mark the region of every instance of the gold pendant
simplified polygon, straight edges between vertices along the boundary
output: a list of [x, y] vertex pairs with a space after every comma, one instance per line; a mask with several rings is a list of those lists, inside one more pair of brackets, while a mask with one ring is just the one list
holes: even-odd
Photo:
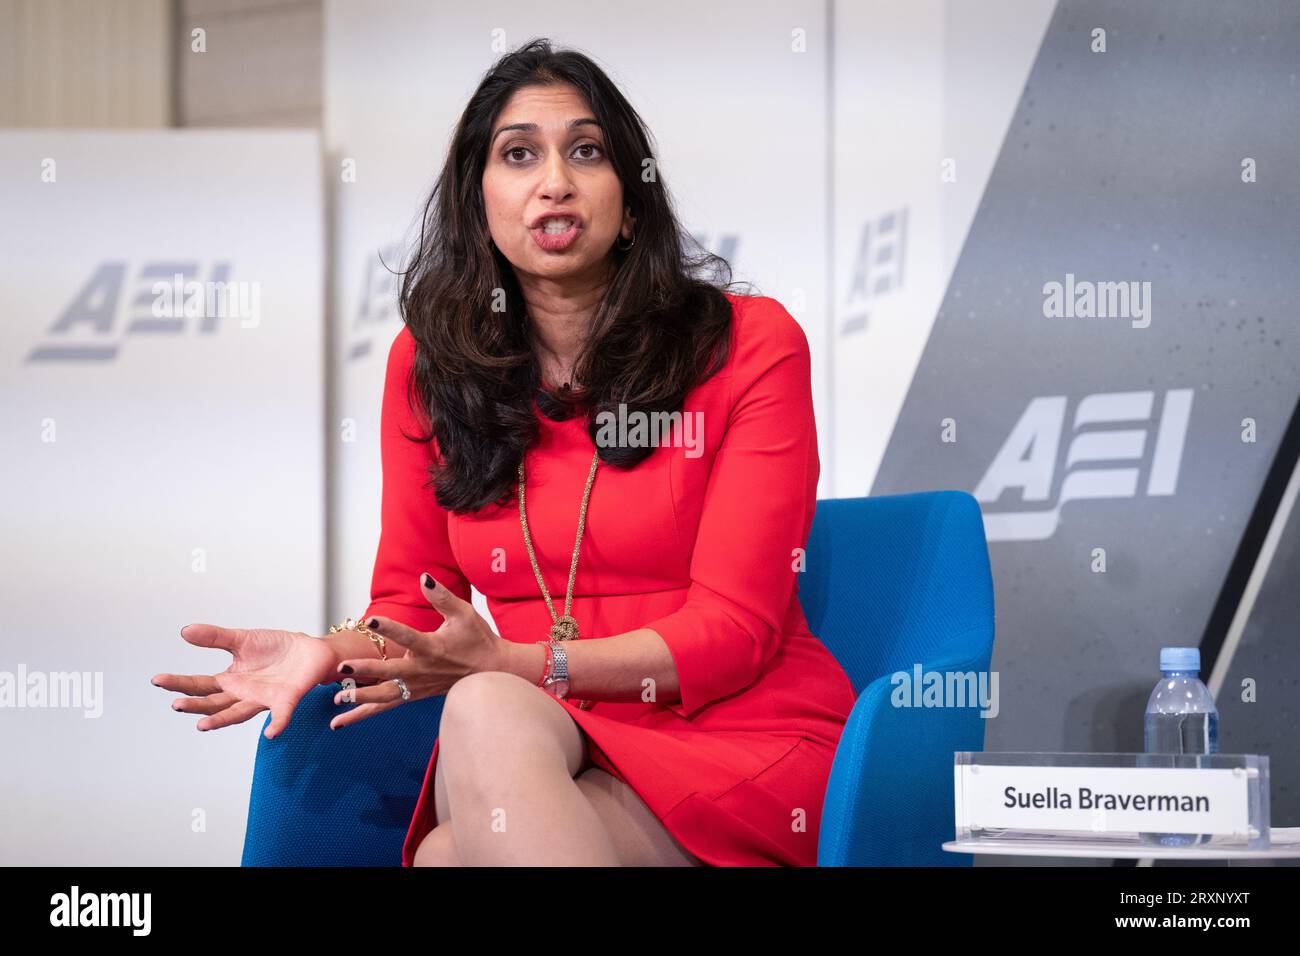
[[578, 625], [575, 619], [569, 615], [560, 615], [550, 629], [550, 639], [557, 641], [573, 640], [578, 638]]

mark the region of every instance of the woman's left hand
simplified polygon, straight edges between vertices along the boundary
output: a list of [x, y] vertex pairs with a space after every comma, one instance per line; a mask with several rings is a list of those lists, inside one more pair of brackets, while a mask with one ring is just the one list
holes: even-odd
[[495, 633], [470, 602], [466, 602], [427, 575], [421, 575], [420, 588], [431, 605], [443, 615], [445, 621], [433, 632], [421, 632], [384, 616], [372, 616], [377, 625], [368, 625], [385, 639], [389, 647], [395, 645], [407, 649], [404, 657], [394, 657], [390, 651], [388, 660], [366, 658], [343, 660], [338, 667], [341, 678], [369, 679], [378, 682], [367, 686], [347, 687], [334, 696], [335, 704], [354, 703], [360, 705], [332, 719], [330, 729], [337, 729], [391, 709], [405, 702], [394, 678], [400, 678], [406, 683], [412, 701], [446, 693], [455, 682], [471, 673], [498, 668], [506, 641]]

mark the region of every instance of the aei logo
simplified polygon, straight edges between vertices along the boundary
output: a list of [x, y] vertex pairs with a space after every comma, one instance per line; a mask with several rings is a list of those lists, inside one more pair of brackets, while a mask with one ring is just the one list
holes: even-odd
[[86, 361], [97, 362], [112, 361], [126, 336], [156, 334], [173, 335], [191, 331], [212, 335], [224, 322], [236, 317], [244, 328], [256, 327], [260, 314], [260, 291], [258, 283], [229, 282], [231, 262], [223, 260], [210, 264], [207, 282], [199, 281], [202, 266], [197, 261], [160, 261], [145, 262], [128, 286], [128, 263], [108, 260], [100, 265], [50, 327], [47, 342], [35, 347], [24, 361], [28, 362]]
[[[1186, 388], [1165, 391], [1157, 424], [1151, 429], [1155, 392], [1141, 391], [1090, 394], [1080, 399], [1073, 417], [1072, 434], [1064, 462], [1065, 475], [1053, 502], [1052, 495], [1058, 464], [1058, 450], [1065, 432], [1067, 396], [1033, 398], [973, 492], [975, 498], [983, 504], [996, 504], [1008, 489], [1019, 489], [1022, 503], [1043, 502], [1045, 507], [1000, 512], [982, 508], [988, 541], [1043, 540], [1052, 537], [1058, 526], [1062, 507], [1067, 501], [1175, 494], [1194, 391]], [[1154, 431], [1154, 446], [1142, 485], [1142, 464], [1150, 431]], [[1097, 462], [1133, 462], [1127, 467], [1089, 467]], [[1130, 427], [1096, 429], [1095, 425], [1137, 422]]]
[[887, 212], [875, 219], [863, 223], [850, 272], [848, 297], [843, 306], [844, 317], [839, 332], [844, 335], [865, 330], [868, 325], [870, 308], [877, 297], [897, 292], [903, 287], [907, 240], [908, 207], [903, 206]]
[[358, 309], [354, 312], [345, 349], [346, 361], [355, 361], [370, 354], [379, 331], [391, 320], [400, 317], [399, 303], [400, 287], [399, 275], [389, 263], [397, 261], [403, 253], [401, 243], [391, 242], [366, 253], [361, 277]]

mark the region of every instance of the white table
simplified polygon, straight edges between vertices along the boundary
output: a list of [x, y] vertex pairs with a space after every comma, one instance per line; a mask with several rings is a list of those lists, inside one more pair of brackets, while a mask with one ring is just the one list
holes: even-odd
[[1008, 841], [1004, 843], [992, 840], [948, 841], [942, 844], [944, 851], [1002, 855], [1159, 860], [1164, 859], [1198, 860], [1279, 859], [1300, 858], [1300, 827], [1270, 828], [1270, 847], [1266, 850], [1252, 850], [1236, 848], [1135, 846], [1130, 844], [1107, 845], [1092, 841], [1072, 839], [1063, 833], [1061, 839]]

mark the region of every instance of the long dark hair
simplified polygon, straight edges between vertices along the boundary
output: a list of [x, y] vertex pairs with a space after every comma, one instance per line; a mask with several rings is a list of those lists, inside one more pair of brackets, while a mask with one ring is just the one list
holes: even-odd
[[[412, 383], [431, 420], [431, 433], [417, 440], [437, 439], [440, 459], [431, 469], [436, 499], [446, 509], [461, 513], [512, 500], [518, 463], [540, 431], [531, 403], [555, 421], [585, 412], [594, 442], [598, 428], [596, 416], [625, 402], [628, 412], [680, 411], [687, 391], [716, 373], [726, 361], [731, 331], [731, 269], [726, 260], [703, 249], [678, 223], [661, 175], [643, 176], [643, 160], [655, 158], [644, 122], [604, 72], [583, 53], [554, 49], [547, 39], [536, 39], [497, 60], [474, 92], [455, 129], [445, 164], [424, 208], [419, 245], [402, 280], [399, 305], [416, 345]], [[591, 332], [573, 370], [581, 386], [554, 393], [543, 388], [522, 293], [510, 263], [490, 240], [481, 186], [493, 126], [509, 98], [522, 86], [570, 83], [585, 95], [605, 134], [606, 153], [623, 185], [625, 202], [635, 218], [634, 244], [625, 252], [614, 246], [611, 282], [593, 318]], [[654, 446], [597, 446], [603, 463], [629, 469], [653, 453]], [[713, 281], [696, 275], [707, 267], [713, 268]]]

